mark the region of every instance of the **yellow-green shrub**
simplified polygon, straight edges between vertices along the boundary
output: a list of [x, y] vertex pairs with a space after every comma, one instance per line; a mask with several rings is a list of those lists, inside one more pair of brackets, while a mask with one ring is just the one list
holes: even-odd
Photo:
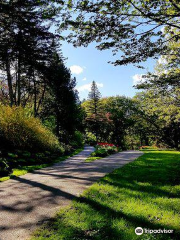
[[63, 148], [60, 145], [57, 138], [51, 131], [44, 127], [39, 119], [32, 116], [24, 108], [20, 107], [12, 107], [0, 105], [0, 138], [1, 142], [9, 145], [15, 148], [26, 149], [30, 149], [36, 151], [46, 150], [47, 151], [59, 151], [63, 152]]

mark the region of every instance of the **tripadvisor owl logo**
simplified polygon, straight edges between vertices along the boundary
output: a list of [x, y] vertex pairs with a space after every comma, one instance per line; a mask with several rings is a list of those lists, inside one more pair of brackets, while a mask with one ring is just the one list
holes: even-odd
[[142, 235], [143, 233], [143, 229], [141, 227], [137, 227], [135, 230], [136, 235]]

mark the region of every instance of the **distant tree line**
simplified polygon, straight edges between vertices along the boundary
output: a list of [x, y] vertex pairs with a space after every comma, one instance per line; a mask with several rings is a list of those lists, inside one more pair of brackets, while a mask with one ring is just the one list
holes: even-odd
[[84, 123], [87, 139], [90, 143], [101, 142], [108, 142], [117, 145], [123, 149], [130, 149], [139, 148], [140, 146], [147, 145], [145, 146], [156, 144], [154, 145], [179, 149], [179, 143], [180, 135], [178, 117], [179, 119], [179, 110], [174, 104], [170, 105], [171, 97], [164, 96], [163, 98], [159, 95], [157, 96], [150, 90], [136, 94], [133, 98], [123, 97], [125, 96], [119, 96], [102, 98], [95, 82], [93, 82], [92, 85], [88, 100], [82, 103], [82, 107], [85, 112], [84, 119]]

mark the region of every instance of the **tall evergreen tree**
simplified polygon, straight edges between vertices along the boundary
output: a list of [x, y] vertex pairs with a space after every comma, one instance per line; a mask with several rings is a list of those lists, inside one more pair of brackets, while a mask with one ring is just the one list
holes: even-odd
[[58, 53], [54, 52], [51, 60], [48, 65], [45, 69], [45, 75], [47, 80], [48, 88], [48, 95], [45, 100], [42, 114], [44, 118], [48, 118], [55, 115], [55, 123], [56, 133], [60, 140], [67, 143], [69, 142], [80, 125], [81, 123], [81, 118], [79, 118], [79, 103], [78, 94], [75, 89], [76, 83], [76, 79], [71, 77], [70, 70], [65, 67], [62, 57]]
[[102, 125], [104, 117], [102, 111], [102, 105], [100, 101], [101, 97], [101, 94], [99, 90], [95, 81], [92, 82], [91, 90], [89, 93], [88, 98], [87, 115], [86, 122], [88, 126], [88, 127], [96, 136], [96, 140], [98, 141], [100, 137], [100, 130], [102, 129]]
[[58, 54], [60, 37], [57, 33], [52, 33], [50, 28], [56, 22], [55, 18], [58, 5], [62, 5], [64, 1], [48, 0], [0, 0], [0, 71], [3, 72], [3, 80], [0, 79], [0, 98], [5, 96], [7, 101], [10, 105], [22, 105], [23, 107], [27, 105], [33, 107], [35, 116], [39, 115], [42, 119], [51, 117], [55, 117], [56, 132], [61, 140], [68, 142], [78, 128], [80, 121], [79, 114], [78, 95], [75, 89], [76, 83], [76, 79], [71, 78], [70, 70], [65, 67], [62, 57]]
[[93, 114], [98, 115], [100, 111], [100, 104], [101, 94], [99, 90], [95, 81], [92, 82], [91, 90], [88, 95], [88, 99], [90, 100], [89, 111], [89, 113]]
[[6, 76], [9, 93], [10, 105], [24, 105], [32, 95], [36, 98], [38, 82], [42, 82], [41, 74], [38, 76], [40, 65], [45, 65], [50, 55], [51, 51], [50, 45], [55, 37], [54, 33], [50, 33], [50, 21], [52, 17], [48, 16], [48, 10], [45, 16], [45, 7], [48, 7], [51, 1], [35, 0], [32, 1], [28, 0], [2, 0], [0, 3], [0, 70], [5, 72]]

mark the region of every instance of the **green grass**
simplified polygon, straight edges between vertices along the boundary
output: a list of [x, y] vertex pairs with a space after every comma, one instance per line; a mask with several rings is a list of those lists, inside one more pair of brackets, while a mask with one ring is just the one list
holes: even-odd
[[92, 156], [88, 157], [85, 161], [86, 162], [92, 162], [99, 159], [102, 159], [102, 157], [90, 157]]
[[0, 178], [0, 182], [3, 182], [18, 176], [24, 175], [30, 172], [33, 172], [34, 170], [38, 170], [43, 168], [51, 166], [55, 163], [66, 160], [67, 158], [77, 154], [83, 150], [83, 148], [75, 150], [72, 154], [71, 154], [67, 156], [63, 156], [56, 159], [50, 162], [51, 163], [42, 164], [27, 166], [25, 166], [13, 169], [13, 172], [8, 176], [2, 177]]
[[[145, 151], [145, 154], [133, 162], [121, 168], [106, 176], [83, 193], [81, 197], [75, 199], [70, 207], [62, 209], [53, 220], [36, 232], [32, 240], [90, 240], [136, 240], [134, 239], [149, 240], [156, 239], [161, 240], [180, 239], [180, 174], [180, 153], [173, 151]], [[174, 234], [144, 234], [138, 237], [134, 231], [136, 227], [140, 227], [150, 229], [174, 229]]]

